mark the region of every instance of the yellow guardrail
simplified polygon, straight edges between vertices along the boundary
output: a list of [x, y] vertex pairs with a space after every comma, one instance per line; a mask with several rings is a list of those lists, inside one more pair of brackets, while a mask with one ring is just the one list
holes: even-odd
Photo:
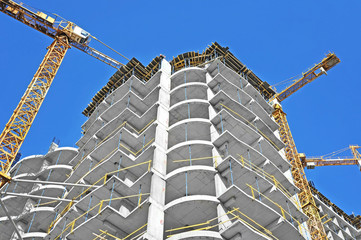
[[216, 156], [202, 157], [189, 159], [173, 160], [173, 162], [184, 162], [197, 161], [209, 159], [215, 159], [214, 163], [216, 168], [218, 165], [218, 161], [216, 160], [220, 157], [224, 157], [221, 155], [220, 156]]
[[230, 111], [235, 114], [241, 118], [256, 129], [257, 132], [259, 133], [271, 143], [277, 150], [282, 150], [270, 139], [261, 131], [252, 123], [242, 116], [230, 108], [221, 103], [220, 104], [220, 105]]
[[[123, 238], [119, 238], [111, 234], [106, 231], [100, 229], [98, 230], [102, 233], [100, 235], [96, 235], [96, 236], [97, 237], [92, 240], [97, 240], [98, 238], [101, 239], [100, 237], [109, 236], [117, 240], [125, 240], [132, 236], [133, 235], [138, 232], [142, 229], [147, 226], [147, 223], [145, 224], [131, 233], [125, 237]], [[140, 233], [133, 237], [132, 239], [135, 239], [145, 233], [147, 231], [144, 231]]]
[[121, 128], [124, 126], [128, 126], [133, 130], [139, 135], [140, 134], [149, 126], [156, 120], [154, 119], [153, 119], [140, 130], [139, 131], [134, 128], [131, 124], [126, 121], [125, 121], [121, 124], [115, 129], [110, 133], [101, 141], [95, 146], [90, 150], [89, 149], [89, 153], [82, 157], [79, 161], [73, 168], [73, 170], [77, 169], [77, 168], [84, 159], [98, 146], [109, 138], [112, 134], [116, 132]]
[[304, 229], [302, 225], [298, 220], [293, 217], [292, 216], [290, 213], [285, 210], [284, 210], [282, 206], [275, 202], [265, 195], [263, 194], [259, 191], [250, 185], [249, 184], [245, 184], [251, 189], [251, 193], [254, 200], [256, 200], [256, 198], [254, 193], [256, 192], [265, 199], [271, 203], [279, 208], [281, 212], [283, 218], [287, 220], [286, 215], [288, 215], [292, 221], [296, 222], [298, 224], [298, 228], [300, 229]]
[[[267, 229], [245, 214], [238, 209], [240, 208], [233, 208], [233, 210], [231, 210], [224, 214], [218, 217], [214, 218], [211, 219], [205, 222], [200, 223], [186, 226], [177, 228], [169, 229], [164, 232], [169, 233], [171, 233], [175, 231], [186, 230], [188, 231], [185, 231], [169, 235], [166, 237], [170, 237], [180, 233], [187, 232], [207, 230], [209, 230], [217, 227], [228, 222], [238, 220], [262, 235], [268, 238], [270, 237], [275, 240], [279, 239], [273, 235], [271, 231]], [[220, 218], [225, 217], [226, 217], [226, 215], [228, 219], [221, 221]], [[214, 222], [218, 221], [218, 223]], [[192, 230], [187, 230], [190, 229]]]
[[302, 211], [302, 209], [298, 202], [292, 198], [292, 195], [288, 191], [275, 177], [275, 176], [268, 173], [253, 163], [248, 161], [245, 161], [243, 156], [239, 154], [237, 155], [241, 158], [240, 159], [236, 159], [242, 164], [243, 167], [247, 166], [252, 170], [253, 170], [266, 178], [272, 182], [273, 182], [274, 186], [280, 190], [282, 192], [295, 204], [298, 209], [298, 210]]
[[[69, 229], [70, 229], [70, 232], [68, 233], [72, 233], [74, 231], [75, 223], [81, 218], [86, 215], [90, 212], [94, 210], [96, 210], [96, 214], [99, 214], [103, 208], [103, 203], [106, 202], [119, 200], [131, 198], [136, 197], [140, 197], [143, 195], [150, 195], [150, 193], [143, 193], [139, 194], [126, 196], [110, 199], [101, 200], [100, 202], [73, 220], [73, 221], [66, 225], [66, 226], [64, 229], [54, 240], [56, 240], [62, 237], [63, 234]], [[138, 207], [140, 204], [141, 203], [138, 203]]]
[[132, 165], [128, 167], [113, 171], [107, 173], [86, 189], [80, 194], [73, 198], [71, 202], [70, 202], [50, 225], [48, 229], [48, 234], [52, 228], [60, 219], [66, 212], [68, 212], [73, 205], [75, 200], [76, 200], [79, 198], [90, 189], [103, 180], [103, 184], [101, 185], [105, 185], [107, 179], [109, 174], [110, 175], [116, 173], [121, 172], [125, 170], [133, 168], [141, 165], [148, 164], [148, 173], [150, 170], [152, 160], [151, 160], [144, 162], [133, 165]]

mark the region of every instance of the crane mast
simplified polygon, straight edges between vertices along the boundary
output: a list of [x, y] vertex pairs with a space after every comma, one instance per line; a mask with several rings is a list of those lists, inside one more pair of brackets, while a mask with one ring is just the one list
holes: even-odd
[[322, 240], [327, 239], [326, 233], [321, 219], [318, 210], [305, 174], [302, 162], [297, 151], [287, 120], [286, 115], [282, 109], [280, 103], [292, 94], [300, 89], [308, 83], [314, 80], [326, 72], [340, 62], [337, 56], [330, 52], [321, 62], [312, 68], [290, 86], [281, 92], [272, 97], [270, 100], [273, 104], [274, 109], [273, 116], [276, 122], [279, 126], [280, 139], [285, 143], [285, 154], [287, 159], [291, 164], [291, 168], [293, 179], [295, 184], [300, 190], [298, 197], [303, 211], [308, 217], [307, 223], [312, 240]]
[[50, 15], [24, 7], [24, 4], [15, 2], [11, 0], [0, 0], [0, 11], [7, 15], [28, 26], [54, 39], [53, 43], [48, 47], [48, 51], [20, 101], [0, 136], [0, 188], [12, 179], [8, 174], [12, 164], [41, 106], [68, 49], [74, 47], [103, 62], [117, 69], [121, 67], [123, 64], [100, 52], [89, 46], [90, 39], [91, 35], [73, 23], [62, 18], [57, 15]]
[[285, 153], [286, 157], [291, 164], [291, 168], [293, 179], [295, 184], [300, 190], [298, 197], [303, 211], [309, 218], [307, 222], [311, 236], [312, 240], [321, 240], [326, 239], [326, 235], [318, 210], [306, 177], [304, 172], [302, 163], [300, 159], [286, 118], [286, 114], [283, 112], [282, 108], [279, 104], [275, 104], [274, 109], [273, 116], [276, 122], [279, 126], [279, 131], [281, 140], [285, 143]]
[[0, 136], [0, 168], [1, 166], [0, 178], [1, 182], [0, 187], [11, 179], [7, 174], [10, 169], [11, 165], [15, 158], [33, 122], [57, 72], [66, 53], [70, 46], [66, 37], [63, 36], [55, 39], [53, 43], [48, 47], [48, 51], [24, 94], [14, 112]]

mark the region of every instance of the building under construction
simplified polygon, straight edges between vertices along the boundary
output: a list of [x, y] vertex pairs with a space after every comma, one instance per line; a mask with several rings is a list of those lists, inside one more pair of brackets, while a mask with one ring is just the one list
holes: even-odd
[[[295, 178], [295, 163], [289, 159], [291, 145], [284, 138], [284, 132], [279, 130], [282, 122], [274, 112], [280, 101], [268, 83], [261, 80], [231, 53], [228, 49], [214, 43], [201, 53], [191, 52], [182, 54], [168, 61], [162, 56], [156, 57], [147, 67], [134, 58], [116, 72], [109, 81], [94, 97], [83, 113], [89, 119], [81, 126], [83, 134], [76, 144], [79, 148], [59, 147], [53, 142], [47, 154], [26, 157], [17, 162], [10, 170], [11, 181], [3, 186], [0, 213], [0, 239], [56, 239], [78, 240], [83, 239], [147, 239], [151, 240], [174, 239], [282, 239], [287, 240], [310, 239], [361, 239], [361, 216], [347, 215], [311, 185]], [[310, 191], [312, 200], [305, 204], [302, 191]], [[317, 217], [311, 220], [309, 207], [316, 208]], [[300, 184], [308, 184], [305, 189]]]

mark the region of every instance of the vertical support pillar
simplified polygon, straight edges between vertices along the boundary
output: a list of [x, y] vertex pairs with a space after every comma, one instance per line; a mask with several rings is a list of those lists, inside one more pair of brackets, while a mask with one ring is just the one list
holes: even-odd
[[[229, 219], [229, 216], [225, 213], [228, 211], [222, 204], [218, 204], [217, 207], [218, 222], [223, 224], [218, 225], [219, 230], [224, 229], [233, 223]], [[219, 172], [217, 172], [214, 179], [215, 185], [216, 197], [220, 196], [225, 192], [227, 188], [225, 184], [222, 179], [222, 177]], [[212, 148], [212, 155], [215, 169], [223, 161], [224, 157], [218, 157], [221, 155], [216, 148]], [[217, 130], [213, 124], [211, 124], [210, 129], [210, 134], [212, 142], [216, 140], [220, 135]], [[214, 118], [218, 114], [210, 104], [209, 109], [209, 115], [210, 119]], [[213, 92], [209, 87], [207, 90], [207, 98], [209, 102], [214, 96]], [[207, 71], [206, 76], [206, 82], [209, 83], [213, 78]], [[223, 131], [223, 122], [222, 117], [220, 114], [222, 133]], [[219, 64], [217, 63], [218, 73], [219, 71]], [[217, 57], [217, 54], [215, 50], [215, 57]]]
[[160, 70], [161, 71], [160, 82], [159, 105], [157, 113], [157, 124], [154, 143], [155, 146], [153, 160], [153, 174], [151, 179], [150, 200], [150, 204], [148, 212], [148, 219], [147, 232], [145, 238], [148, 239], [164, 239], [164, 215], [165, 195], [166, 181], [165, 181], [167, 161], [168, 137], [169, 114], [170, 100], [170, 89], [171, 81], [170, 83], [171, 65], [163, 58]]

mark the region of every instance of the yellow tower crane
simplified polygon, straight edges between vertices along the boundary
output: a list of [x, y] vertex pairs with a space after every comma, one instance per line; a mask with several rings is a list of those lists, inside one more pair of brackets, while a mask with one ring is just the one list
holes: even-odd
[[280, 138], [285, 143], [285, 153], [286, 157], [291, 164], [291, 168], [293, 179], [295, 184], [300, 190], [298, 197], [300, 201], [303, 212], [309, 217], [307, 223], [312, 239], [315, 240], [320, 240], [327, 239], [325, 231], [314, 199], [304, 171], [303, 165], [296, 148], [286, 117], [286, 115], [283, 111], [280, 103], [292, 94], [310, 82], [311, 82], [320, 76], [324, 74], [333, 67], [340, 62], [339, 58], [334, 54], [330, 53], [319, 63], [303, 74], [301, 78], [297, 80], [291, 85], [281, 92], [273, 96], [270, 100], [273, 104], [274, 108], [273, 116], [279, 127]]
[[33, 122], [57, 72], [66, 53], [69, 48], [74, 47], [117, 69], [124, 65], [89, 46], [90, 38], [97, 39], [75, 24], [62, 18], [57, 15], [50, 15], [24, 7], [24, 3], [17, 3], [11, 0], [0, 0], [0, 11], [26, 25], [41, 32], [54, 39], [53, 43], [48, 48], [48, 50], [44, 58], [11, 117], [0, 136], [0, 188], [5, 184], [11, 180], [8, 173], [13, 162]]
[[[358, 165], [361, 172], [361, 154], [356, 150], [360, 148], [361, 148], [360, 146], [356, 145], [350, 145], [348, 148], [342, 149], [326, 155], [318, 157], [309, 157], [308, 159], [304, 153], [300, 153], [299, 156], [302, 162], [303, 167], [307, 167], [307, 169], [314, 169], [315, 167], [324, 166], [350, 165]], [[353, 156], [351, 157], [341, 157], [333, 158], [333, 156], [337, 155], [344, 151], [350, 149]]]

